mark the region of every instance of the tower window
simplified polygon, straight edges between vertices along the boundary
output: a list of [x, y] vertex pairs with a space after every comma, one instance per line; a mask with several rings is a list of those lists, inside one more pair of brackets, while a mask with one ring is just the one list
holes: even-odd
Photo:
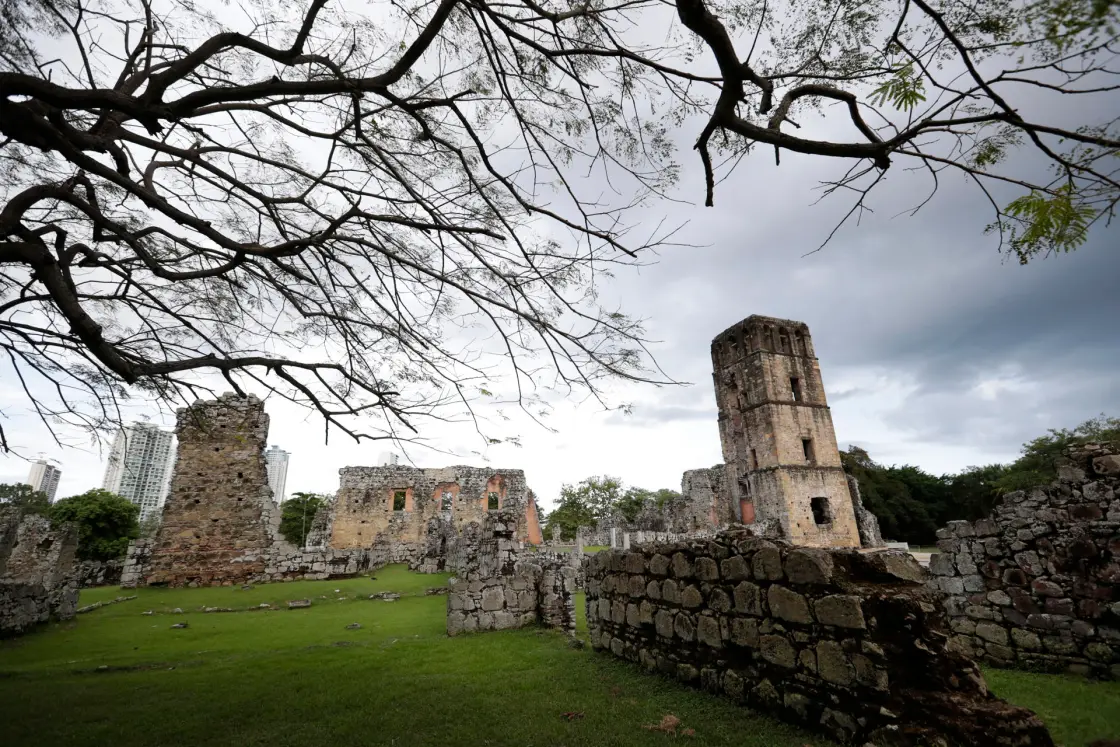
[[797, 402], [802, 401], [802, 395], [801, 382], [798, 377], [791, 377], [790, 382], [793, 400]]
[[789, 334], [782, 328], [779, 332], [779, 351], [787, 354], [791, 352]]
[[752, 448], [750, 451], [750, 466], [752, 470], [758, 469], [758, 460], [756, 450]]
[[815, 523], [819, 525], [831, 524], [832, 520], [829, 508], [828, 498], [824, 497], [815, 497], [811, 499], [811, 509]]
[[393, 511], [404, 511], [406, 503], [406, 491], [395, 491], [393, 498]]
[[803, 450], [805, 459], [807, 462], [812, 463], [815, 461], [812, 439], [802, 439]]
[[449, 491], [444, 491], [441, 496], [441, 511], [452, 511], [452, 504], [453, 494]]
[[499, 494], [496, 492], [489, 492], [487, 499], [487, 510], [497, 510], [499, 507]]

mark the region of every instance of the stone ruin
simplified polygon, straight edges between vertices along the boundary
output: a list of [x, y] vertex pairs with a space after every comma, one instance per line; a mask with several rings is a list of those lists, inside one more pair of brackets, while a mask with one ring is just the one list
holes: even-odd
[[939, 593], [925, 586], [925, 573], [911, 556], [900, 551], [808, 548], [754, 536], [748, 528], [726, 530], [715, 538], [602, 552], [585, 560], [587, 617], [592, 647], [638, 664], [648, 671], [657, 672], [814, 730], [844, 743], [887, 745], [961, 744], [1051, 747], [1053, 741], [1035, 714], [990, 695], [977, 665], [952, 645]]
[[19, 509], [0, 507], [0, 636], [20, 634], [38, 624], [53, 620], [68, 620], [75, 616], [79, 591], [74, 561], [78, 546], [77, 527], [69, 523], [54, 527], [46, 517], [35, 515], [22, 515]]
[[278, 541], [279, 513], [268, 484], [263, 452], [270, 424], [261, 399], [228, 394], [215, 401], [203, 401], [177, 411], [178, 456], [159, 528], [152, 542], [142, 582], [148, 585], [201, 585], [242, 584], [261, 577], [265, 573], [270, 547]]
[[685, 471], [682, 477], [681, 498], [660, 507], [648, 506], [631, 522], [612, 517], [588, 532], [589, 543], [608, 545], [611, 529], [631, 533], [709, 534], [736, 524], [750, 525], [756, 535], [787, 539], [805, 546], [883, 548], [884, 544], [875, 516], [862, 505], [857, 482], [843, 471], [823, 382], [808, 328], [804, 323], [755, 315], [747, 318], [715, 337], [711, 346], [720, 436], [725, 463], [710, 468]]
[[930, 557], [931, 587], [945, 593], [944, 607], [954, 634], [948, 645], [964, 654], [996, 665], [1035, 670], [1064, 671], [1107, 678], [1120, 678], [1120, 450], [1099, 443], [1069, 448], [1058, 467], [1059, 478], [1050, 485], [1007, 494], [989, 517], [971, 522], [957, 520], [938, 532], [938, 553]]
[[463, 566], [457, 577], [451, 579], [447, 603], [447, 632], [450, 637], [466, 632], [508, 629], [538, 624], [563, 630], [570, 635], [575, 635], [576, 618], [573, 599], [577, 584], [578, 567], [555, 555], [523, 551], [516, 538], [519, 512], [499, 510], [488, 513], [483, 520], [477, 549], [462, 559]]
[[320, 522], [329, 526], [323, 533], [327, 547], [340, 550], [384, 545], [391, 557], [390, 562], [408, 563], [411, 569], [435, 572], [446, 569], [446, 558], [454, 554], [454, 544], [467, 526], [482, 523], [491, 512], [501, 510], [516, 517], [514, 537], [519, 541], [539, 545], [542, 541], [536, 506], [522, 470], [481, 468], [465, 466], [425, 469], [401, 465], [386, 465], [377, 467], [347, 467], [340, 470], [340, 487], [330, 511], [331, 517]]
[[515, 539], [541, 543], [536, 506], [521, 470], [494, 470], [461, 466], [438, 469], [421, 469], [392, 465], [384, 467], [350, 467], [340, 470], [341, 486], [333, 501], [315, 514], [304, 548], [294, 547], [279, 534], [280, 510], [270, 493], [263, 455], [270, 422], [261, 399], [229, 393], [214, 401], [201, 401], [177, 412], [178, 455], [160, 526], [153, 538], [132, 542], [119, 580], [123, 588], [150, 585], [190, 586], [229, 585], [265, 581], [345, 577], [399, 562], [424, 573], [458, 569], [462, 565], [486, 515], [499, 508], [516, 515]]

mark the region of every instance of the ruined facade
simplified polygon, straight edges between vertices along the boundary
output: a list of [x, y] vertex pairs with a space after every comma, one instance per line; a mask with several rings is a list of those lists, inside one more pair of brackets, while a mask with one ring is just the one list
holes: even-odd
[[945, 594], [944, 605], [954, 635], [949, 644], [970, 656], [1001, 666], [1038, 670], [1063, 671], [1120, 679], [1120, 454], [1117, 449], [1099, 444], [1072, 447], [1059, 465], [1059, 479], [1048, 486], [1008, 493], [988, 517], [975, 521], [954, 521], [938, 532], [938, 553], [930, 558], [931, 586]]
[[206, 585], [245, 583], [265, 572], [269, 551], [278, 541], [279, 512], [269, 489], [263, 452], [270, 422], [262, 401], [254, 396], [242, 397], [229, 393], [214, 401], [201, 401], [177, 411], [178, 456], [159, 528], [147, 551], [148, 557], [141, 581], [145, 584]]
[[13, 635], [25, 632], [37, 624], [52, 620], [67, 620], [75, 615], [79, 591], [75, 559], [78, 546], [78, 530], [73, 524], [54, 525], [45, 517], [34, 515], [23, 516], [18, 509], [2, 508], [0, 512], [0, 636]]
[[769, 542], [740, 527], [709, 539], [637, 547], [629, 551], [604, 551], [585, 560], [587, 621], [593, 648], [636, 663], [651, 672], [658, 672], [823, 733], [843, 743], [893, 745], [955, 744], [1052, 747], [1053, 741], [1036, 715], [990, 695], [977, 664], [951, 647], [939, 593], [924, 586], [925, 575], [912, 556], [901, 552], [795, 547], [784, 541]]
[[333, 505], [328, 545], [335, 549], [370, 547], [379, 542], [392, 542], [398, 549], [397, 562], [417, 561], [428, 546], [429, 526], [433, 519], [445, 523], [456, 536], [470, 523], [481, 523], [491, 511], [501, 510], [517, 517], [515, 540], [539, 545], [542, 541], [535, 503], [531, 499], [523, 470], [480, 468], [462, 466], [428, 469], [399, 465], [385, 465], [377, 467], [348, 467], [340, 470], [340, 486]]
[[851, 494], [842, 467], [821, 375], [807, 326], [800, 322], [753, 315], [716, 336], [711, 346], [720, 434], [732, 507], [742, 524], [775, 522], [781, 526], [781, 534], [800, 546], [860, 547], [860, 536]]

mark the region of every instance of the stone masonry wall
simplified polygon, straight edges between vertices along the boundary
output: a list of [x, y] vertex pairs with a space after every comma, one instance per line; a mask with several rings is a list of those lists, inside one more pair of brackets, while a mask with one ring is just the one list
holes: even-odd
[[898, 745], [937, 744], [938, 738], [960, 745], [1053, 745], [1045, 728], [1033, 713], [990, 696], [977, 665], [946, 645], [949, 637], [938, 593], [924, 586], [925, 574], [910, 555], [890, 550], [869, 553], [852, 550], [805, 548], [752, 536], [748, 530], [736, 529], [711, 539], [599, 553], [585, 560], [587, 617], [593, 647], [780, 717], [854, 744]]
[[270, 423], [262, 401], [254, 396], [242, 397], [229, 393], [214, 401], [201, 401], [177, 411], [178, 456], [161, 523], [150, 549], [150, 559], [142, 581], [147, 584], [188, 585], [242, 584], [265, 572], [268, 550], [278, 539], [279, 513], [271, 497], [263, 455]]
[[120, 585], [125, 559], [115, 559], [107, 561], [86, 560], [80, 563], [77, 570], [79, 587], [84, 588]]
[[566, 561], [541, 554], [521, 552], [515, 539], [517, 516], [514, 512], [499, 511], [490, 513], [483, 519], [479, 549], [459, 577], [451, 578], [447, 604], [447, 631], [450, 636], [465, 632], [518, 628], [536, 624], [563, 629], [569, 634], [575, 633], [574, 595], [577, 570]]
[[957, 520], [938, 532], [938, 553], [931, 557], [932, 586], [946, 593], [945, 608], [955, 635], [949, 644], [963, 653], [995, 664], [1026, 669], [1063, 670], [1109, 678], [1120, 678], [1120, 459], [1115, 448], [1094, 444], [1069, 450], [1059, 467], [1059, 480], [1045, 487], [1009, 493], [987, 518], [971, 522]]
[[78, 530], [72, 523], [54, 527], [46, 517], [33, 515], [23, 516], [17, 511], [8, 509], [0, 513], [0, 636], [19, 634], [38, 624], [52, 619], [67, 620], [75, 615], [78, 596], [77, 576], [75, 570], [75, 557], [78, 545]]
[[[530, 523], [536, 521], [536, 511], [531, 509], [524, 472], [516, 469], [497, 469], [462, 466], [428, 469], [399, 465], [387, 465], [375, 467], [347, 467], [340, 470], [340, 486], [336, 496], [330, 530], [329, 546], [336, 549], [367, 548], [381, 540], [401, 546], [393, 562], [419, 563], [427, 547], [429, 522], [434, 518], [449, 521], [457, 533], [472, 522], [481, 523], [487, 513], [490, 494], [495, 494], [499, 508], [516, 513], [517, 519], [516, 538], [525, 542], [532, 535], [539, 537], [539, 527], [530, 528]], [[396, 506], [396, 494], [402, 494], [403, 500]]]

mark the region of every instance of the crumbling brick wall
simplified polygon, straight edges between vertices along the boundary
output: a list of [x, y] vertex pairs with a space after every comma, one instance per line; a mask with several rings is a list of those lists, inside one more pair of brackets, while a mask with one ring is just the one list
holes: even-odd
[[447, 633], [451, 636], [464, 632], [507, 629], [537, 624], [559, 628], [571, 634], [575, 632], [574, 595], [577, 569], [564, 560], [536, 553], [521, 552], [515, 537], [518, 516], [514, 512], [498, 511], [488, 513], [482, 524], [477, 552], [465, 552], [471, 563], [456, 577], [451, 580], [447, 603]]
[[956, 521], [938, 532], [938, 553], [931, 557], [932, 586], [946, 593], [945, 606], [954, 635], [951, 645], [967, 655], [999, 665], [1029, 669], [1062, 670], [1120, 679], [1120, 456], [1115, 449], [1095, 443], [1070, 449], [1059, 467], [1059, 479], [1048, 486], [1007, 494], [989, 517], [972, 522]]
[[67, 620], [76, 614], [78, 588], [75, 560], [78, 544], [77, 526], [67, 523], [57, 527], [44, 517], [35, 515], [22, 516], [19, 511], [10, 509], [0, 512], [0, 636], [23, 633], [35, 625], [52, 619]]
[[745, 530], [729, 530], [712, 539], [599, 553], [585, 560], [587, 618], [593, 647], [791, 721], [845, 742], [908, 745], [932, 743], [939, 737], [960, 745], [1053, 745], [1045, 728], [1034, 714], [989, 695], [975, 663], [947, 646], [948, 635], [938, 593], [924, 586], [925, 574], [910, 555], [889, 550], [871, 553], [798, 547], [755, 537]]
[[178, 456], [161, 523], [150, 549], [150, 559], [142, 581], [147, 584], [188, 585], [244, 584], [265, 571], [269, 549], [277, 540], [279, 516], [268, 485], [263, 451], [267, 440], [269, 421], [262, 401], [254, 396], [242, 397], [229, 393], [214, 401], [201, 401], [177, 411]]

